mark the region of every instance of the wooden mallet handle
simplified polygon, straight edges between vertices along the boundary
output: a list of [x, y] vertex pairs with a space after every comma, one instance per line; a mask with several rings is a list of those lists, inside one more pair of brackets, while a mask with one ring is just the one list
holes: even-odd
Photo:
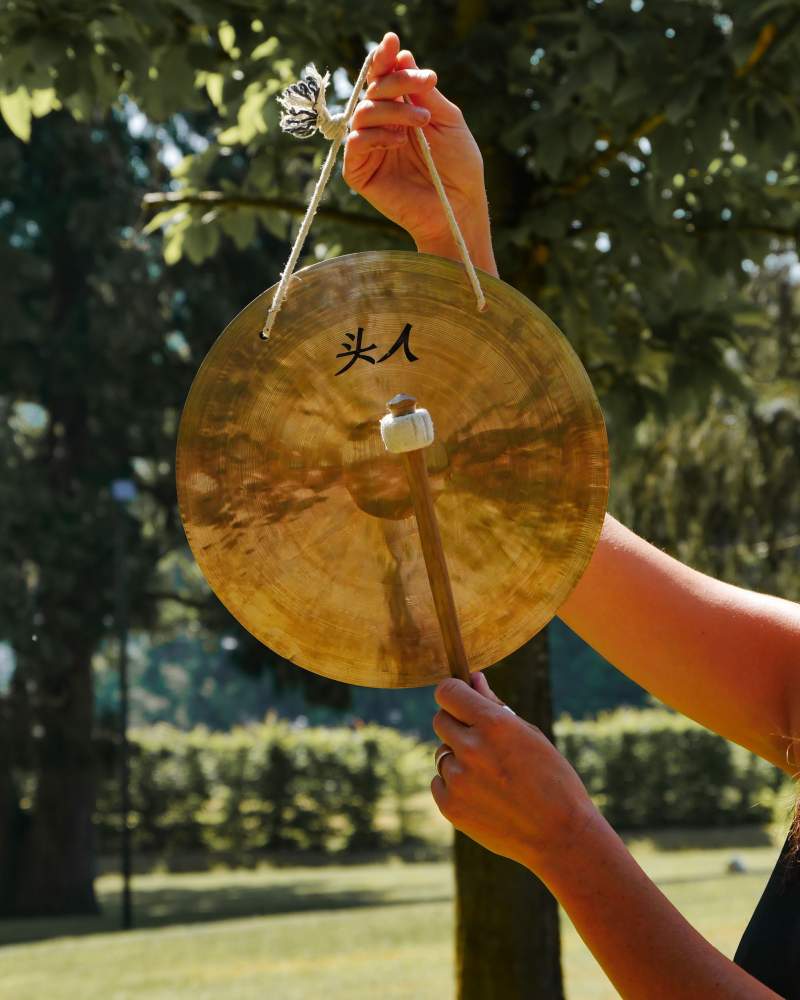
[[[428, 577], [451, 675], [470, 683], [470, 673], [459, 625], [448, 571], [425, 462], [424, 449], [433, 441], [433, 427], [426, 411], [417, 411], [415, 398], [401, 393], [387, 403], [391, 416], [387, 415], [381, 423], [382, 436], [388, 450], [399, 454], [403, 461], [408, 481]], [[415, 416], [413, 421], [397, 420], [411, 415]]]

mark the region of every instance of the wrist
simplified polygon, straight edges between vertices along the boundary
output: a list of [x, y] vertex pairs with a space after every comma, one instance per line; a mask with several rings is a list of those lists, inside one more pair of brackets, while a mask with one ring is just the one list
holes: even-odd
[[[493, 251], [490, 228], [487, 216], [486, 221], [458, 220], [459, 226], [473, 264], [478, 268], [497, 277], [498, 273]], [[418, 252], [433, 254], [461, 262], [461, 255], [453, 235], [448, 231], [437, 236], [413, 236]]]
[[555, 893], [564, 880], [574, 881], [584, 869], [593, 867], [608, 851], [613, 849], [613, 842], [621, 843], [616, 833], [593, 802], [588, 796], [576, 805], [568, 821], [560, 825], [559, 834], [546, 851], [532, 850], [522, 862]]

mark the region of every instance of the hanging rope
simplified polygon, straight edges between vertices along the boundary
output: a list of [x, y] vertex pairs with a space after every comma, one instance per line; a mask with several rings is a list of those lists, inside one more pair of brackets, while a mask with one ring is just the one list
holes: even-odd
[[[451, 233], [455, 241], [464, 264], [475, 295], [478, 311], [483, 312], [486, 308], [485, 297], [467, 247], [434, 161], [432, 155], [429, 144], [422, 128], [415, 126], [415, 130], [425, 162], [445, 213]], [[406, 103], [412, 103], [406, 94], [404, 98]]]
[[[260, 335], [263, 340], [268, 339], [287, 293], [289, 282], [304, 244], [342, 144], [349, 130], [349, 125], [373, 57], [372, 51], [366, 57], [344, 111], [332, 116], [326, 107], [325, 94], [331, 75], [327, 72], [321, 77], [312, 63], [304, 69], [301, 80], [289, 87], [277, 98], [283, 109], [280, 120], [281, 129], [299, 138], [310, 138], [317, 130], [330, 140], [331, 144], [286, 265], [283, 271]], [[421, 127], [414, 127], [420, 149], [445, 213], [448, 224], [460, 254], [476, 297], [477, 309], [482, 312], [486, 309], [486, 301], [478, 277], [432, 156], [428, 142]], [[411, 103], [406, 95], [405, 102]]]

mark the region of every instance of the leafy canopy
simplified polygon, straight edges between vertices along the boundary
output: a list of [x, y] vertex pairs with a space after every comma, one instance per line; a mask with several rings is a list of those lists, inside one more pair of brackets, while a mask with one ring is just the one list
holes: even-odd
[[[194, 150], [174, 165], [169, 192], [153, 192], [147, 206], [159, 209], [147, 227], [165, 229], [164, 254], [170, 264], [185, 254], [195, 264], [217, 253], [225, 237], [244, 247], [255, 241], [258, 225], [284, 239], [325, 150], [321, 138], [299, 142], [278, 134], [276, 95], [310, 59], [354, 77], [368, 44], [393, 27], [422, 63], [436, 66], [442, 89], [460, 104], [483, 150], [501, 274], [554, 315], [580, 352], [609, 415], [624, 428], [655, 407], [674, 407], [707, 394], [711, 380], [740, 381], [731, 370], [731, 350], [753, 335], [752, 307], [744, 305], [742, 260], [759, 261], [776, 242], [793, 243], [797, 232], [800, 178], [793, 138], [800, 127], [800, 79], [795, 70], [800, 51], [800, 13], [794, 0], [658, 0], [591, 0], [580, 5], [564, 0], [543, 0], [534, 9], [500, 0], [432, 5], [417, 1], [352, 6], [341, 2], [220, 3], [215, 0], [141, 0], [132, 4], [31, 1], [9, 3], [0, 17], [0, 109], [11, 129], [25, 140], [33, 117], [62, 106], [81, 120], [124, 100], [158, 123], [179, 115], [194, 138]], [[314, 231], [317, 257], [368, 247], [395, 246], [404, 238], [338, 182]]]

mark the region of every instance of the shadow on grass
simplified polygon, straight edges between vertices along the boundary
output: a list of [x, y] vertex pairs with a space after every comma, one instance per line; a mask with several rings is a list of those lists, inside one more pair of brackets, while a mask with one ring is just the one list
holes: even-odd
[[[393, 890], [341, 887], [325, 877], [324, 867], [332, 864], [330, 856], [288, 856], [269, 859], [274, 870], [301, 865], [307, 870], [319, 865], [319, 877], [306, 874], [295, 882], [281, 880], [270, 883], [270, 875], [253, 872], [249, 885], [239, 869], [226, 874], [218, 871], [207, 878], [201, 875], [181, 885], [184, 876], [162, 876], [162, 884], [134, 883], [134, 923], [136, 928], [155, 928], [176, 925], [308, 912], [449, 902], [453, 897], [432, 886], [407, 884]], [[0, 945], [20, 944], [57, 938], [113, 932], [120, 928], [121, 896], [120, 890], [103, 889], [100, 894], [102, 912], [94, 917], [48, 917], [0, 921]], [[679, 852], [683, 850], [756, 848], [776, 846], [767, 829], [753, 826], [724, 829], [633, 831], [622, 834], [628, 846], [647, 844], [652, 851]], [[727, 877], [723, 869], [700, 876], [670, 876], [658, 878], [659, 885], [712, 881]], [[418, 850], [394, 856], [407, 862], [440, 860], [449, 855], [447, 850]], [[339, 856], [333, 863], [338, 866], [387, 862], [386, 854]], [[175, 863], [172, 870], [199, 870], [193, 859], [184, 859], [185, 865]], [[752, 868], [748, 874], [766, 876], [771, 869]]]
[[[398, 898], [380, 890], [344, 888], [337, 890], [324, 881], [303, 880], [297, 884], [265, 885], [245, 885], [231, 872], [232, 885], [169, 887], [134, 887], [134, 929], [156, 928], [174, 925], [320, 911], [333, 911], [369, 907], [388, 907], [451, 901], [452, 896], [421, 886], [417, 892]], [[95, 916], [47, 917], [0, 921], [0, 945], [20, 944], [59, 938], [113, 932], [121, 927], [121, 890], [100, 893], [101, 912]]]
[[647, 842], [655, 851], [670, 851], [729, 848], [733, 850], [738, 849], [776, 846], [768, 827], [752, 825], [744, 826], [694, 829], [690, 828], [669, 828], [657, 830], [627, 831], [620, 831], [621, 837], [628, 846]]

